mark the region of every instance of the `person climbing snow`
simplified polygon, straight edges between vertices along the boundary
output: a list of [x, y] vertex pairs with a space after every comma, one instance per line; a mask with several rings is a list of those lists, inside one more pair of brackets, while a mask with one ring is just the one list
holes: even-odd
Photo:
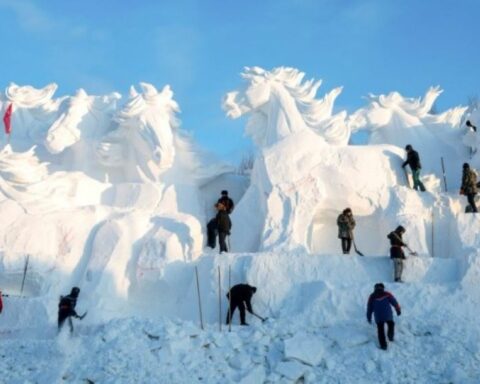
[[391, 307], [392, 305], [394, 307], [398, 316], [401, 316], [401, 309], [395, 297], [390, 292], [386, 291], [383, 283], [377, 283], [374, 287], [374, 292], [369, 297], [367, 305], [367, 320], [371, 325], [372, 319], [372, 315], [373, 313], [377, 328], [378, 338], [381, 349], [386, 350], [387, 348], [387, 342], [385, 336], [385, 322], [387, 325], [387, 336], [389, 341], [394, 342], [394, 330], [395, 324], [393, 320], [393, 315]]
[[2, 293], [0, 290], [0, 313], [2, 313], [3, 307], [2, 297]]
[[217, 203], [216, 205], [218, 212], [216, 216], [216, 221], [219, 240], [219, 251], [220, 253], [224, 252], [228, 252], [226, 241], [226, 237], [230, 235], [230, 231], [232, 226], [231, 221], [226, 209], [225, 205], [222, 203]]
[[390, 241], [391, 246], [390, 251], [390, 257], [393, 261], [394, 267], [394, 278], [395, 282], [402, 282], [403, 260], [406, 259], [404, 252], [402, 248], [408, 246], [402, 241], [402, 236], [405, 232], [405, 228], [402, 226], [398, 226], [395, 230], [388, 234], [387, 237]]
[[474, 131], [472, 132], [477, 132], [477, 128], [476, 126], [472, 124], [470, 120], [467, 120], [466, 122], [466, 126], [470, 128], [472, 130]]
[[73, 332], [72, 316], [81, 320], [85, 317], [86, 313], [80, 317], [75, 310], [76, 304], [80, 290], [81, 289], [77, 287], [73, 287], [70, 294], [65, 296], [60, 296], [60, 301], [58, 307], [58, 330], [60, 331], [63, 326], [65, 321], [68, 319], [69, 328], [71, 333]]
[[475, 201], [475, 197], [478, 191], [477, 186], [477, 176], [475, 170], [471, 169], [469, 163], [464, 163], [463, 166], [462, 180], [461, 184], [460, 193], [461, 195], [465, 195], [469, 204], [467, 208], [466, 212], [471, 212], [476, 213], [478, 212]]
[[341, 239], [341, 243], [343, 254], [349, 254], [351, 248], [353, 237], [353, 230], [355, 227], [356, 223], [353, 216], [351, 208], [347, 208], [337, 217], [338, 233], [338, 238]]
[[423, 184], [420, 180], [420, 176], [421, 166], [420, 159], [417, 151], [414, 150], [412, 146], [409, 144], [404, 148], [407, 152], [407, 158], [402, 165], [402, 169], [408, 164], [410, 167], [412, 172], [413, 182], [414, 183], [413, 188], [417, 191], [419, 187], [422, 192], [426, 191], [426, 190]]
[[227, 313], [227, 317], [226, 324], [230, 324], [234, 311], [238, 307], [240, 314], [240, 321], [241, 325], [247, 326], [245, 319], [246, 314], [245, 309], [252, 314], [254, 314], [251, 303], [251, 300], [257, 289], [256, 287], [245, 284], [239, 284], [232, 287], [226, 296], [229, 300], [230, 305]]
[[216, 204], [221, 203], [225, 206], [227, 214], [229, 214], [230, 215], [233, 211], [234, 207], [234, 203], [232, 199], [229, 197], [228, 192], [227, 190], [222, 190], [221, 192], [221, 196], [218, 200]]

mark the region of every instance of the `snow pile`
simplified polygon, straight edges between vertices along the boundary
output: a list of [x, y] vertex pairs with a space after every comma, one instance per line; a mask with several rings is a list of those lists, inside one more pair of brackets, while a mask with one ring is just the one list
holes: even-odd
[[[441, 89], [432, 87], [422, 99], [407, 99], [397, 93], [369, 97], [368, 105], [352, 114], [332, 112], [340, 87], [317, 99], [318, 81], [304, 79], [304, 73], [288, 67], [268, 71], [255, 67], [244, 70], [244, 87], [225, 96], [224, 107], [229, 117], [249, 116], [246, 129], [258, 148], [250, 176], [238, 175], [200, 148], [179, 128], [179, 108], [168, 85], [161, 90], [142, 82], [123, 103], [120, 95], [91, 96], [81, 89], [73, 96], [54, 98], [56, 84], [40, 89], [10, 85], [0, 99], [0, 113], [13, 103], [13, 134], [0, 151], [0, 207], [4, 218], [0, 224], [0, 288], [8, 295], [0, 321], [0, 373], [6, 382], [74, 382], [343, 382], [448, 382], [477, 383], [479, 375], [480, 333], [473, 325], [478, 321], [480, 262], [479, 218], [464, 212], [465, 200], [456, 194], [462, 164], [471, 154], [462, 141], [464, 120], [475, 113], [460, 107], [434, 115], [431, 109]], [[376, 348], [375, 327], [366, 324], [365, 305], [374, 283], [383, 281], [403, 306], [395, 340], [386, 353]], [[218, 255], [216, 250], [204, 250], [205, 224], [214, 214], [213, 204], [225, 188], [236, 201], [231, 238], [233, 253]], [[254, 310], [269, 319], [263, 323], [249, 315], [250, 327], [239, 327], [236, 314], [232, 332], [217, 329], [226, 316], [228, 286], [246, 282], [259, 288], [253, 300]], [[77, 307], [80, 314], [88, 309], [88, 316], [77, 325], [74, 337], [56, 333], [56, 313], [59, 295], [67, 293], [74, 284], [82, 288]], [[407, 228], [405, 240], [419, 256], [407, 255], [403, 284], [393, 283], [387, 234], [400, 224]], [[336, 223], [339, 212], [350, 206], [356, 219], [355, 243], [366, 256], [341, 255]], [[401, 167], [407, 143], [420, 151], [426, 194], [411, 190]], [[369, 146], [348, 146], [351, 134], [363, 130], [369, 132]], [[445, 193], [439, 157], [446, 161], [449, 193]], [[197, 272], [205, 331], [199, 328]], [[29, 269], [19, 298], [25, 262]]]

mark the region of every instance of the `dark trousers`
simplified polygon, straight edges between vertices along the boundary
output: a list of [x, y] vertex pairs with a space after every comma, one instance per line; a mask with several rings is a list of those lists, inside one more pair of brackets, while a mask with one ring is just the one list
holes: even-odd
[[216, 221], [215, 219], [211, 219], [207, 225], [207, 246], [213, 249], [215, 248], [216, 244], [216, 238], [217, 234]]
[[227, 232], [218, 232], [219, 238], [219, 249], [220, 253], [224, 252], [228, 252], [227, 246], [226, 243]]
[[387, 336], [390, 342], [394, 340], [394, 328], [395, 324], [394, 321], [389, 320], [391, 321], [381, 322], [377, 323], [377, 330], [379, 343], [381, 348], [383, 349], [387, 349], [387, 342], [385, 336], [385, 328], [384, 326], [386, 322], [387, 324]]
[[467, 194], [467, 200], [470, 205], [471, 209], [472, 212], [476, 213], [478, 212], [475, 201], [475, 193], [471, 193], [473, 194]]
[[62, 312], [59, 312], [58, 317], [58, 330], [60, 331], [62, 328], [66, 320], [68, 320], [68, 323], [71, 334], [73, 331], [73, 323], [71, 318], [72, 317], [67, 314], [63, 314]]
[[230, 324], [231, 319], [236, 308], [238, 307], [238, 308], [240, 312], [240, 318], [241, 324], [246, 324], [245, 319], [246, 313], [245, 309], [245, 305], [243, 301], [237, 302], [238, 301], [233, 301], [231, 302], [231, 306], [229, 309], [227, 313], [227, 317], [226, 324]]
[[342, 250], [344, 254], [349, 254], [350, 252], [351, 247], [352, 243], [352, 239], [348, 238], [341, 238], [341, 240]]

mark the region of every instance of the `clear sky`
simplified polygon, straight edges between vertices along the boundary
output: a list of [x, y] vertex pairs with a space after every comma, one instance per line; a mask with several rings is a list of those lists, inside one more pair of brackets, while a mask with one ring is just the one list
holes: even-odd
[[184, 129], [191, 131], [199, 144], [223, 157], [238, 160], [251, 147], [250, 140], [243, 136], [244, 120], [235, 122], [226, 118], [221, 108], [222, 95], [241, 84], [240, 72], [244, 66], [259, 66], [269, 69], [279, 66], [292, 66], [306, 72], [307, 78], [324, 79], [319, 95], [341, 84], [345, 88], [337, 100], [336, 108], [351, 111], [364, 105], [363, 96], [370, 92], [375, 94], [397, 91], [408, 97], [421, 97], [430, 85], [440, 85], [444, 90], [437, 104], [440, 110], [467, 103], [467, 98], [480, 94], [480, 0], [217, 0], [96, 0], [0, 0], [0, 28], [1, 44], [0, 87], [5, 88], [9, 82], [40, 87], [52, 82], [59, 83], [58, 95], [71, 94], [80, 87], [94, 94], [118, 91], [125, 96], [130, 85], [144, 80], [160, 88], [170, 83], [182, 110], [180, 117]]

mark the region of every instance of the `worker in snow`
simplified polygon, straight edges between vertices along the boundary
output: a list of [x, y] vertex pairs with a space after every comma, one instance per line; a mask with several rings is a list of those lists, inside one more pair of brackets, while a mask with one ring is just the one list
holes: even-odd
[[477, 128], [476, 126], [472, 124], [470, 120], [467, 120], [466, 122], [466, 126], [470, 128], [473, 132], [477, 132]]
[[233, 211], [234, 207], [234, 203], [233, 200], [229, 197], [228, 192], [227, 190], [222, 190], [221, 193], [221, 197], [218, 199], [217, 204], [220, 203], [222, 203], [225, 207], [227, 214], [229, 214], [230, 215]]
[[353, 230], [356, 224], [353, 216], [351, 208], [347, 208], [337, 217], [338, 233], [338, 238], [341, 239], [341, 243], [343, 254], [349, 254], [351, 248], [353, 237]]
[[394, 278], [395, 282], [402, 282], [403, 260], [406, 259], [405, 254], [402, 247], [406, 247], [407, 246], [403, 241], [402, 237], [405, 232], [405, 228], [402, 226], [398, 226], [395, 230], [388, 234], [387, 237], [390, 241], [391, 246], [390, 251], [390, 257], [393, 261], [394, 267]]
[[71, 334], [73, 332], [73, 328], [72, 317], [82, 319], [85, 317], [86, 313], [80, 317], [75, 311], [76, 304], [80, 290], [78, 287], [73, 287], [70, 294], [65, 296], [60, 296], [60, 301], [58, 307], [58, 329], [60, 332], [65, 322], [67, 318]]
[[464, 163], [463, 165], [462, 182], [460, 192], [461, 195], [465, 195], [469, 204], [469, 207], [467, 207], [467, 212], [471, 212], [476, 213], [478, 212], [475, 201], [475, 196], [477, 193], [477, 176], [474, 170], [470, 168], [469, 163]]
[[226, 237], [230, 235], [230, 231], [232, 226], [231, 221], [226, 208], [223, 203], [219, 202], [216, 206], [218, 212], [216, 216], [216, 222], [219, 240], [219, 251], [220, 253], [224, 252], [228, 252], [226, 241]]
[[226, 296], [229, 300], [230, 305], [227, 313], [227, 317], [226, 324], [230, 324], [234, 311], [238, 306], [240, 313], [240, 321], [241, 325], [247, 326], [248, 325], [245, 320], [245, 308], [252, 314], [254, 314], [251, 303], [251, 299], [253, 295], [256, 291], [256, 287], [245, 284], [239, 284], [232, 287]]
[[391, 307], [392, 305], [394, 307], [398, 316], [401, 316], [401, 308], [394, 296], [390, 292], [386, 291], [383, 283], [377, 283], [374, 287], [374, 292], [369, 297], [367, 305], [367, 320], [371, 325], [372, 318], [372, 314], [374, 314], [375, 321], [377, 326], [378, 338], [381, 349], [386, 350], [387, 348], [387, 342], [385, 336], [385, 322], [388, 328], [387, 335], [389, 341], [394, 342], [394, 326], [393, 315]]
[[419, 187], [422, 192], [426, 190], [423, 184], [420, 180], [420, 176], [421, 166], [420, 159], [417, 151], [414, 150], [409, 143], [405, 148], [407, 152], [407, 158], [402, 165], [402, 169], [408, 164], [410, 167], [412, 172], [413, 182], [414, 183], [413, 188], [417, 191]]

